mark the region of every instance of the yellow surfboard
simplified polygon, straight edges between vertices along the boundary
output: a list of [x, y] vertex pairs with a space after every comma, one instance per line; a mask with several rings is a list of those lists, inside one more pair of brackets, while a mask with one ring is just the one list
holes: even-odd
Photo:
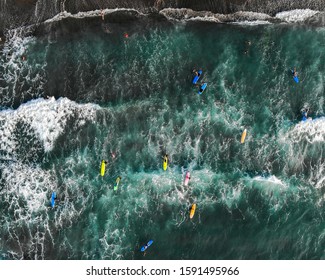
[[103, 176], [105, 175], [106, 165], [105, 160], [102, 160], [101, 165], [100, 173], [102, 177]]
[[192, 204], [192, 206], [190, 212], [190, 219], [192, 219], [195, 213], [196, 209], [196, 204]]
[[245, 128], [241, 136], [241, 143], [244, 143], [245, 142], [246, 134], [247, 134], [247, 130]]
[[168, 167], [168, 156], [166, 155], [164, 156], [163, 165], [163, 170], [166, 171]]

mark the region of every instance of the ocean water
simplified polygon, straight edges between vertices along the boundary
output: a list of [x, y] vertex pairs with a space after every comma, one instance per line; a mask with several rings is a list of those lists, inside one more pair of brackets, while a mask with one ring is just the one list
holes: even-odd
[[[221, 25], [205, 22], [171, 22], [155, 19], [123, 23], [103, 23], [98, 19], [57, 24], [50, 32], [39, 35], [23, 35], [18, 29], [10, 32], [0, 54], [0, 222], [0, 258], [8, 259], [325, 259], [325, 119], [324, 115], [325, 28], [300, 25]], [[191, 84], [193, 68], [203, 68], [202, 81], [209, 85], [202, 95], [197, 94], [198, 88]], [[57, 191], [58, 199], [56, 208], [50, 209], [51, 191]], [[301, 122], [301, 109], [308, 109], [313, 120]], [[161, 159], [166, 152], [169, 157], [169, 168], [163, 172]], [[139, 249], [151, 238], [154, 242], [145, 255]], [[289, 71], [296, 68], [301, 83], [295, 84]], [[100, 176], [101, 159], [108, 161], [105, 177]], [[198, 204], [194, 219], [188, 218], [192, 202]], [[183, 184], [186, 171], [192, 172], [188, 187]], [[240, 144], [241, 132], [247, 128], [246, 143]], [[117, 176], [122, 177], [118, 191], [113, 191]]]

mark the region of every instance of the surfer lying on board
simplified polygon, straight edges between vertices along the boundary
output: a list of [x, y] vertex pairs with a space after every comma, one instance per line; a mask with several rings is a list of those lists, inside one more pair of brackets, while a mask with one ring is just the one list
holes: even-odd
[[309, 109], [303, 109], [302, 114], [302, 121], [311, 120], [313, 119], [310, 117], [308, 117], [308, 115]]
[[294, 69], [292, 71], [293, 76], [296, 77], [297, 77], [296, 67], [294, 67]]
[[199, 91], [201, 94], [204, 90], [204, 88], [202, 86], [205, 84], [203, 83], [199, 84], [201, 85], [197, 85], [200, 87]]
[[196, 76], [200, 77], [201, 74], [197, 71], [199, 70], [193, 69], [193, 73], [194, 72]]
[[199, 70], [194, 69], [193, 71], [195, 75], [196, 76], [200, 77], [202, 75], [197, 71]]

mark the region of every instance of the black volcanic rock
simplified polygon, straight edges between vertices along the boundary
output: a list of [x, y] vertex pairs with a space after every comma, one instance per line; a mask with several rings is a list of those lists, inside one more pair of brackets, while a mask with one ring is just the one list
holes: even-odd
[[309, 9], [323, 11], [325, 10], [325, 0], [200, 0], [202, 1], [194, 0], [67, 0], [61, 0], [57, 1], [49, 0], [2, 0], [0, 3], [0, 36], [3, 36], [3, 30], [10, 29], [20, 26], [24, 26], [42, 22], [47, 19], [51, 18], [61, 12], [66, 11], [73, 14], [80, 12], [103, 9], [126, 8], [132, 8], [147, 13], [160, 11], [165, 8], [188, 8], [197, 11], [208, 11], [220, 14], [227, 14], [242, 11], [249, 11], [263, 13], [273, 16], [280, 11], [286, 11], [296, 9]]

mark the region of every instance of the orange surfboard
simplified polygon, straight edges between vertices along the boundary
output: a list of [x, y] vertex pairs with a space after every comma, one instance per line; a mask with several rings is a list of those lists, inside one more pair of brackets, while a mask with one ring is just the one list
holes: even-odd
[[192, 219], [195, 213], [196, 209], [196, 204], [192, 204], [192, 206], [190, 212], [190, 219]]
[[247, 134], [247, 130], [245, 128], [241, 136], [241, 143], [244, 143], [245, 142], [246, 134]]

